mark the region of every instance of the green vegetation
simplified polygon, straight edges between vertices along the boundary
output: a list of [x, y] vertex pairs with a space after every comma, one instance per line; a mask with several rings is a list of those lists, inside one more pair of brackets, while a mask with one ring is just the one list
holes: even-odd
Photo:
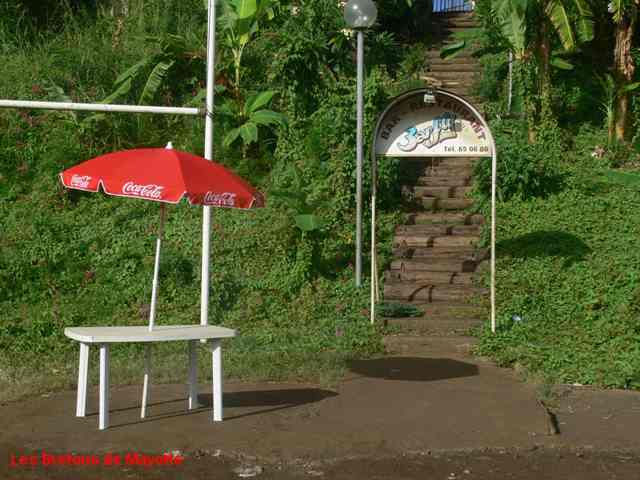
[[[346, 359], [381, 351], [381, 333], [368, 323], [368, 288], [356, 289], [353, 281], [354, 232], [355, 102], [354, 41], [344, 34], [341, 8], [334, 0], [313, 0], [293, 16], [289, 2], [265, 2], [265, 13], [243, 30], [251, 12], [236, 12], [241, 18], [233, 19], [232, 1], [222, 9], [218, 57], [215, 144], [215, 158], [243, 176], [267, 194], [268, 208], [250, 212], [214, 210], [212, 243], [211, 318], [214, 323], [237, 328], [242, 334], [227, 347], [225, 373], [234, 378], [333, 380], [339, 375]], [[63, 336], [64, 327], [78, 325], [146, 324], [151, 285], [155, 233], [159, 211], [156, 204], [65, 190], [56, 174], [81, 161], [115, 149], [163, 145], [172, 140], [176, 148], [202, 154], [204, 125], [201, 119], [5, 110], [0, 112], [0, 386], [3, 400], [29, 391], [72, 384], [77, 346]], [[127, 14], [106, 8], [95, 11], [79, 6], [0, 4], [0, 47], [3, 63], [0, 90], [3, 98], [93, 102], [97, 101], [200, 106], [204, 81], [206, 13], [202, 0], [129, 1]], [[201, 209], [184, 204], [169, 208], [163, 257], [157, 323], [199, 323]], [[369, 42], [377, 47], [378, 59], [370, 68], [366, 88], [366, 121], [369, 126], [390, 96], [395, 80], [386, 69], [394, 39], [390, 33], [373, 34]], [[136, 381], [142, 355], [137, 346], [119, 346], [114, 353], [118, 382]], [[159, 346], [156, 354], [166, 365], [164, 380], [183, 380], [184, 346]], [[397, 213], [381, 210], [382, 239], [389, 239]], [[395, 164], [389, 161], [381, 171], [382, 185], [394, 185]], [[242, 150], [233, 140], [242, 138]]]
[[[498, 185], [497, 304], [499, 329], [496, 335], [483, 328], [478, 351], [497, 360], [502, 365], [519, 365], [547, 382], [574, 382], [621, 388], [640, 388], [640, 316], [638, 240], [640, 220], [636, 212], [640, 198], [635, 175], [623, 174], [611, 169], [635, 170], [638, 166], [637, 121], [628, 112], [637, 112], [637, 57], [638, 33], [622, 17], [635, 18], [637, 7], [630, 2], [611, 2], [608, 9], [598, 2], [549, 2], [541, 1], [507, 2], [481, 2], [477, 11], [483, 23], [480, 46], [498, 45], [479, 51], [485, 71], [478, 91], [490, 100], [487, 110], [492, 113], [492, 125], [498, 146]], [[490, 181], [490, 160], [485, 158], [477, 167], [475, 192], [482, 209], [486, 212]], [[507, 61], [502, 51], [505, 46], [514, 53], [514, 96], [511, 111], [506, 111]], [[620, 45], [620, 26], [627, 28], [628, 44]], [[625, 62], [626, 77], [618, 72], [619, 61]], [[543, 64], [557, 56], [565, 63], [550, 61], [551, 69]], [[535, 20], [542, 7], [547, 20]], [[563, 5], [567, 15], [555, 15]], [[572, 38], [582, 43], [567, 44]]]
[[[558, 181], [547, 178], [547, 184], [533, 183], [528, 191], [511, 192], [512, 184], [521, 186], [505, 171], [505, 193], [514, 193], [498, 205], [497, 282], [498, 332], [494, 336], [487, 328], [482, 332], [479, 352], [493, 357], [502, 365], [520, 364], [530, 372], [558, 382], [590, 384], [620, 388], [640, 388], [640, 258], [637, 247], [640, 236], [640, 218], [636, 212], [640, 204], [640, 189], [635, 185], [612, 185], [610, 169], [617, 159], [610, 155], [597, 158], [591, 155], [604, 150], [607, 140], [605, 131], [585, 127], [578, 134], [563, 160], [552, 151], [553, 163], [545, 165], [541, 175], [553, 174]], [[525, 173], [539, 166], [521, 168]], [[617, 183], [628, 182], [612, 175]], [[509, 164], [512, 157], [506, 156], [502, 161]]]
[[[612, 169], [637, 170], [640, 147], [637, 2], [622, 0], [611, 2], [531, 0], [477, 0], [481, 28], [470, 35], [484, 69], [476, 90], [485, 100], [499, 148], [498, 265], [498, 334], [482, 330], [479, 350], [506, 365], [520, 364], [548, 381], [576, 382], [640, 389], [640, 257], [638, 253], [640, 193], [633, 178], [610, 173]], [[355, 163], [355, 95], [354, 38], [345, 28], [337, 0], [221, 1], [216, 83], [215, 158], [267, 193], [268, 207], [251, 213], [215, 209], [212, 247], [211, 316], [215, 323], [235, 327], [242, 334], [226, 348], [226, 374], [233, 378], [336, 380], [349, 358], [381, 352], [381, 330], [368, 324], [368, 289], [353, 286]], [[6, 110], [0, 112], [0, 387], [3, 400], [39, 389], [63, 387], [72, 383], [77, 351], [61, 333], [66, 326], [97, 324], [145, 324], [151, 287], [157, 205], [62, 189], [56, 175], [65, 168], [110, 150], [167, 144], [196, 153], [204, 152], [202, 119]], [[0, 97], [60, 101], [146, 103], [187, 106], [202, 105], [204, 94], [206, 11], [202, 0], [21, 1], [0, 3], [0, 52], [3, 64]], [[379, 25], [367, 35], [366, 137], [390, 97], [422, 82], [430, 40], [425, 6], [408, 0], [379, 0]], [[197, 323], [199, 318], [200, 208], [181, 205], [169, 208], [159, 299], [158, 323]], [[379, 239], [388, 257], [392, 232], [400, 217], [397, 161], [380, 162]], [[184, 379], [183, 346], [164, 345], [157, 348], [159, 381]], [[139, 381], [140, 347], [120, 346], [114, 351], [115, 382]], [[475, 196], [486, 214], [490, 163], [482, 160], [477, 167]], [[507, 112], [508, 51], [514, 55], [514, 98]], [[382, 304], [379, 316], [421, 313]], [[365, 161], [365, 200], [371, 186]], [[451, 47], [450, 54], [467, 44], [463, 41]]]

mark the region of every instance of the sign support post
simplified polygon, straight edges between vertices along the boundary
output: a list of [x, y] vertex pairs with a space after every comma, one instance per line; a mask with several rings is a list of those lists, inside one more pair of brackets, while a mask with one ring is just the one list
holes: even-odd
[[454, 156], [479, 157], [492, 157], [491, 176], [491, 257], [490, 262], [491, 276], [490, 285], [491, 307], [490, 319], [492, 333], [496, 332], [495, 269], [496, 220], [497, 154], [494, 138], [486, 121], [476, 108], [461, 97], [445, 90], [422, 88], [405, 92], [392, 101], [380, 116], [373, 134], [371, 153], [372, 169], [372, 185], [371, 276], [371, 297], [370, 316], [371, 324], [375, 323], [375, 313], [376, 303], [379, 299], [377, 263], [376, 258], [376, 224], [377, 164], [378, 156], [399, 157], [450, 157]]

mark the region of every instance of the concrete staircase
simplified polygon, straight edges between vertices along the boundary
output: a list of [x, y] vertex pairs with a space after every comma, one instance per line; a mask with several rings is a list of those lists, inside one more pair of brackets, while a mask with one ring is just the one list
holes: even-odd
[[[481, 215], [466, 213], [473, 203], [469, 197], [473, 168], [476, 158], [462, 157], [442, 158], [412, 158], [403, 160], [403, 195], [410, 206], [407, 224], [397, 226], [393, 243], [393, 259], [389, 269], [385, 272], [384, 303], [411, 305], [423, 312], [421, 316], [386, 318], [387, 324], [408, 331], [441, 335], [463, 333], [482, 321], [483, 309], [477, 306], [476, 298], [489, 292], [474, 285], [474, 275], [480, 263], [486, 260], [489, 252], [476, 248], [484, 220]], [[440, 60], [438, 47], [428, 53], [431, 67], [427, 75], [441, 82], [439, 87], [461, 95], [477, 105], [477, 100], [469, 95], [477, 68], [477, 62], [466, 52], [450, 61]], [[473, 19], [469, 13], [441, 15], [435, 21], [441, 44], [448, 42], [452, 31], [473, 26]]]
[[473, 84], [479, 71], [479, 65], [476, 59], [471, 56], [472, 49], [468, 48], [458, 54], [455, 58], [444, 60], [440, 58], [440, 51], [443, 46], [454, 42], [453, 34], [473, 28], [478, 26], [473, 17], [473, 12], [465, 12], [462, 13], [434, 14], [432, 21], [432, 30], [434, 34], [433, 47], [427, 53], [428, 72], [426, 74], [429, 80], [435, 80], [436, 86], [460, 95], [466, 98], [475, 104], [480, 103], [478, 98], [473, 96]]

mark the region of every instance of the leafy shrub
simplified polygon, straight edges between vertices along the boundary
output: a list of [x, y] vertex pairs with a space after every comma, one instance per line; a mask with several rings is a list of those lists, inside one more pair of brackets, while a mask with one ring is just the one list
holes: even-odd
[[[241, 91], [243, 97], [255, 91], [277, 91], [273, 103], [290, 117], [290, 126], [283, 126], [280, 138], [267, 131], [243, 154], [222, 145], [224, 136], [236, 125], [218, 115], [215, 132], [216, 159], [229, 165], [268, 195], [268, 207], [254, 212], [216, 210], [213, 219], [210, 312], [216, 323], [238, 328], [242, 335], [227, 350], [229, 373], [248, 376], [248, 365], [264, 366], [251, 374], [255, 377], [276, 375], [268, 366], [274, 354], [285, 372], [305, 371], [309, 375], [324, 361], [333, 368], [349, 356], [367, 355], [381, 349], [380, 332], [367, 321], [368, 290], [355, 288], [353, 280], [355, 164], [355, 86], [349, 48], [322, 50], [331, 64], [345, 63], [332, 87], [323, 88], [287, 88], [287, 76], [273, 77], [273, 71], [263, 67], [273, 55], [262, 48], [285, 32], [261, 31], [252, 49], [246, 51], [243, 79], [251, 79], [251, 90]], [[2, 221], [0, 248], [0, 361], [10, 367], [8, 382], [20, 378], [20, 366], [41, 362], [46, 353], [48, 364], [72, 369], [74, 344], [63, 336], [64, 327], [97, 324], [145, 324], [150, 294], [154, 238], [158, 217], [157, 205], [62, 189], [57, 176], [61, 170], [88, 158], [120, 148], [163, 145], [173, 139], [176, 148], [203, 153], [203, 119], [117, 115], [96, 116], [55, 112], [0, 111], [0, 217]], [[171, 25], [137, 15], [159, 15], [159, 2], [145, 2], [143, 9], [129, 14], [115, 46], [116, 21], [109, 15], [99, 15], [84, 26], [72, 23], [57, 35], [46, 35], [37, 43], [22, 45], [16, 40], [5, 60], [0, 88], [9, 98], [53, 99], [52, 94], [78, 101], [99, 101], [112, 92], [117, 75], [144, 58], [152, 58], [157, 45], [146, 42], [144, 37], [178, 31], [199, 32], [202, 1], [192, 16], [180, 14]], [[158, 299], [158, 323], [197, 323], [199, 316], [200, 239], [201, 209], [179, 204], [169, 209]], [[203, 80], [204, 69], [186, 62], [184, 68], [169, 74], [155, 91], [166, 102], [191, 102]], [[301, 231], [289, 209], [267, 194], [278, 189], [291, 190], [324, 219], [321, 228]], [[366, 87], [366, 123], [371, 126], [388, 98], [387, 87], [392, 81], [383, 69], [375, 68], [368, 75]], [[381, 165], [382, 196], [396, 186], [393, 161]], [[392, 234], [394, 212], [384, 213], [394, 205], [388, 201], [381, 213], [381, 242]], [[114, 362], [131, 363], [137, 347], [114, 349]], [[310, 18], [323, 18], [323, 9], [310, 2]], [[283, 14], [268, 25], [279, 28], [291, 19]], [[369, 161], [365, 156], [365, 200], [369, 189]], [[322, 43], [340, 30], [317, 32]], [[169, 345], [165, 353], [169, 356], [182, 353]], [[306, 45], [301, 54], [313, 55], [313, 45]], [[332, 20], [337, 28], [342, 18], [338, 15]], [[86, 55], [86, 45], [92, 45], [92, 55]], [[128, 101], [138, 100], [132, 89]], [[312, 105], [310, 112], [298, 105]], [[174, 85], [179, 78], [187, 84]], [[366, 204], [364, 226], [368, 225]]]
[[[526, 127], [523, 123], [518, 121], [499, 120], [491, 123], [491, 128], [496, 140], [497, 156], [497, 194], [500, 200], [504, 201], [516, 197], [523, 199], [534, 197], [543, 197], [558, 190], [562, 183], [562, 167], [564, 151], [563, 145], [555, 139], [548, 141], [540, 141], [535, 144], [528, 144]], [[491, 157], [484, 157], [477, 163], [474, 173], [475, 190], [483, 200], [489, 199], [491, 190]]]
[[528, 370], [560, 382], [591, 384], [620, 388], [640, 388], [640, 335], [638, 282], [640, 273], [640, 258], [636, 247], [640, 224], [638, 216], [633, 214], [640, 206], [640, 193], [639, 189], [599, 185], [597, 180], [604, 166], [602, 160], [591, 156], [587, 148], [585, 154], [567, 158], [565, 188], [546, 197], [523, 199], [516, 197], [498, 205], [497, 284], [497, 313], [499, 328], [495, 335], [486, 330], [482, 332], [479, 352], [490, 355], [503, 365], [520, 364]]

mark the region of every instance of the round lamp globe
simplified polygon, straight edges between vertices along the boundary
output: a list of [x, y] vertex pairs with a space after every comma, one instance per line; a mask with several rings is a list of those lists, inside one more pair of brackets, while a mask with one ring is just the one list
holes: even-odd
[[359, 29], [370, 28], [375, 22], [377, 18], [377, 8], [375, 4], [372, 0], [349, 0], [344, 7], [344, 18], [348, 26], [355, 29]]

